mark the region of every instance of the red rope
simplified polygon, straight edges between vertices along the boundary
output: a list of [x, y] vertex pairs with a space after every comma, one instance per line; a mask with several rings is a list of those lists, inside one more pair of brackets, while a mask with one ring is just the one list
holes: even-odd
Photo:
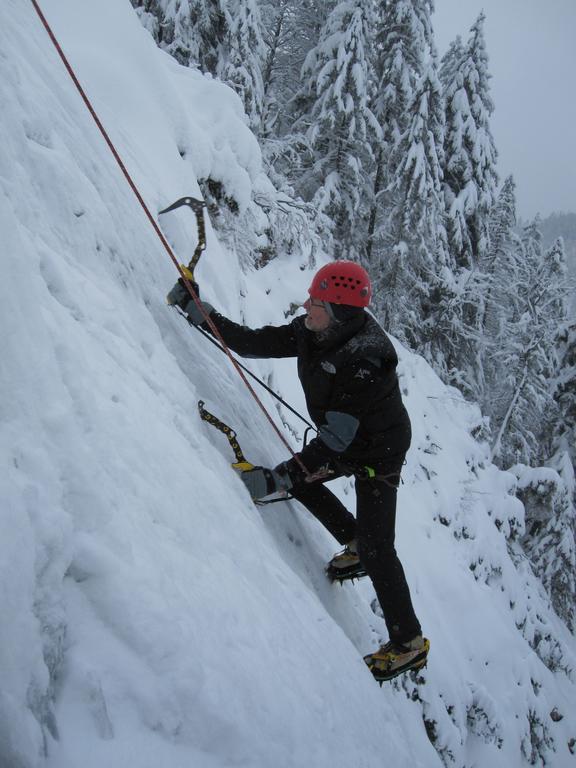
[[39, 5], [37, 0], [31, 0], [36, 11], [59, 56], [117, 163], [170, 258], [176, 267], [189, 293], [204, 317], [214, 336], [218, 339], [237, 372], [278, 436], [308, 477], [309, 473], [299, 457], [293, 450], [275, 423], [230, 351], [218, 329], [206, 311], [158, 225], [149, 210], [146, 204], [100, 120], [62, 49]]

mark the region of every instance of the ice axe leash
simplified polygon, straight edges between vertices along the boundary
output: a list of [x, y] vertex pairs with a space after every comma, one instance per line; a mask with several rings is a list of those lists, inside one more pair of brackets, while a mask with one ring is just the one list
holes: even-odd
[[72, 81], [132, 191], [136, 197], [146, 217], [156, 233], [169, 257], [177, 269], [188, 292], [205, 317], [206, 323], [221, 344], [237, 372], [280, 440], [302, 469], [307, 477], [310, 473], [296, 454], [268, 412], [252, 386], [235, 360], [220, 333], [213, 322], [203, 308], [190, 279], [179, 263], [169, 244], [143, 198], [91, 103], [75, 73], [51, 27], [41, 9], [38, 0], [30, 0], [38, 17]]

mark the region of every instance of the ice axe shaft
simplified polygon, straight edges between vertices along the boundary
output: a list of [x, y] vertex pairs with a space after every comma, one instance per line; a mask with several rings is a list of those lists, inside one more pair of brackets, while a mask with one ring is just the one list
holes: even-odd
[[212, 425], [226, 436], [235, 455], [236, 461], [231, 467], [239, 471], [249, 471], [254, 469], [254, 465], [246, 460], [238, 442], [236, 432], [230, 427], [204, 408], [205, 402], [201, 400], [197, 402], [201, 419]]
[[204, 208], [207, 206], [205, 202], [186, 195], [164, 209], [159, 211], [159, 214], [164, 214], [175, 210], [183, 206], [189, 207], [194, 213], [196, 217], [198, 234], [198, 243], [188, 266], [180, 265], [190, 282], [195, 282], [194, 277], [194, 272], [201, 255], [206, 248], [206, 239], [204, 213]]

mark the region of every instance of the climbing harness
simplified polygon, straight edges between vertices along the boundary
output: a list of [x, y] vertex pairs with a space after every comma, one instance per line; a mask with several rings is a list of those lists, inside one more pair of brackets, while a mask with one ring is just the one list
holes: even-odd
[[[213, 335], [217, 338], [238, 374], [281, 441], [306, 475], [309, 476], [309, 472], [300, 458], [293, 449], [274, 421], [241, 369], [209, 315], [204, 309], [191, 281], [189, 275], [194, 272], [181, 267], [169, 244], [160, 229], [99, 118], [42, 11], [37, 0], [30, 0], [55, 49], [92, 117], [125, 178], [136, 197], [146, 216], [160, 240], [169, 257], [178, 271], [183, 283], [202, 314]], [[189, 203], [177, 201], [181, 204], [188, 205]], [[183, 198], [182, 200], [193, 200], [193, 198]]]

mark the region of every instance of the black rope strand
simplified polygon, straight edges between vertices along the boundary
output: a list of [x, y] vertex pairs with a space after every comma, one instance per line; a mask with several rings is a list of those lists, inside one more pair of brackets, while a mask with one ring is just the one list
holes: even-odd
[[[245, 366], [236, 359], [237, 365], [288, 410], [302, 421], [309, 428], [317, 432], [317, 428], [264, 382]], [[219, 350], [225, 354], [227, 353], [222, 346], [207, 332], [199, 326], [189, 323], [194, 327]]]

